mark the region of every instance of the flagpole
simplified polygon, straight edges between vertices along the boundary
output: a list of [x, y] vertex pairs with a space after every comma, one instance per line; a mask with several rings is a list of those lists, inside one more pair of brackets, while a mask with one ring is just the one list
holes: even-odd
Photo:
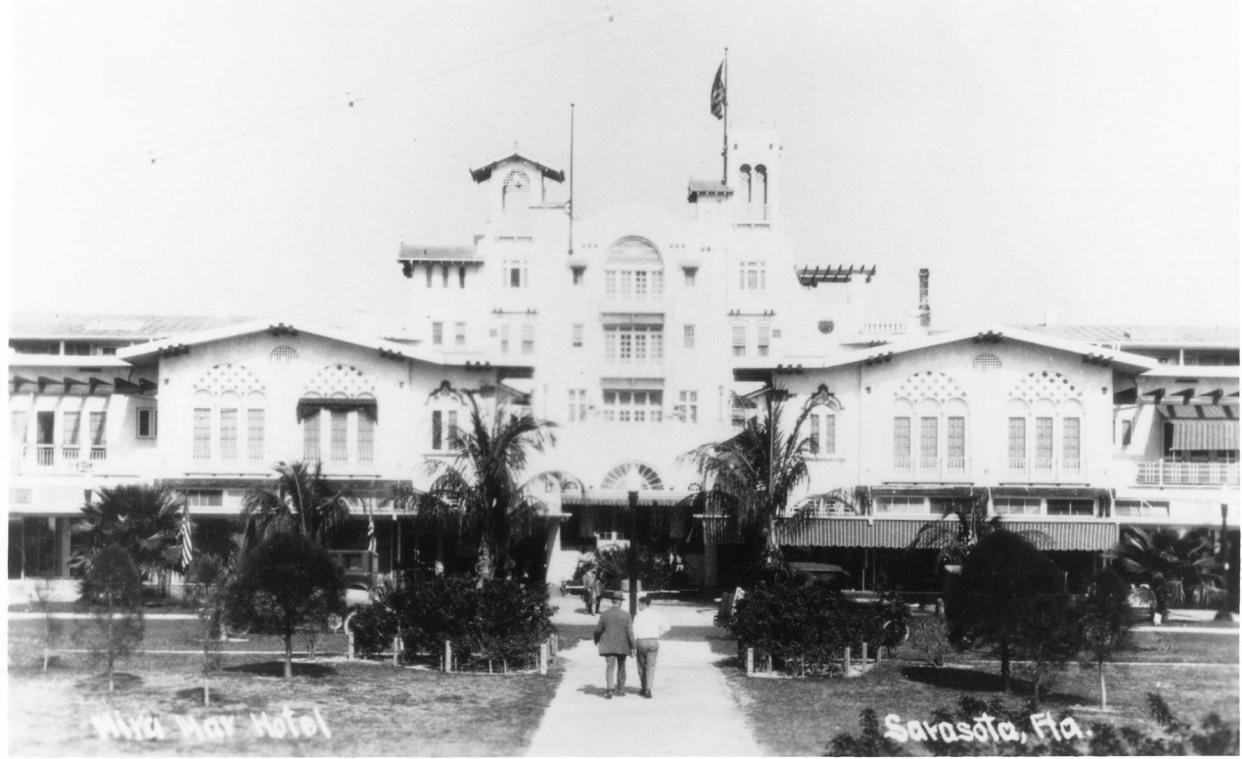
[[568, 252], [571, 257], [574, 253], [573, 233], [574, 229], [574, 211], [573, 207], [574, 185], [574, 120], [575, 104], [571, 103], [569, 167], [569, 198], [567, 207], [569, 218]]
[[722, 154], [723, 164], [722, 185], [727, 187], [728, 165], [728, 131], [727, 127], [728, 123], [728, 74], [727, 59], [728, 48], [724, 47], [724, 52], [723, 103], [723, 135]]

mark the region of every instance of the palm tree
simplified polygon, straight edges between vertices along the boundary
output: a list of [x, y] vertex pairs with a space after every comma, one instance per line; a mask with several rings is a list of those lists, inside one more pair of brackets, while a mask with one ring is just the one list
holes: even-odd
[[[966, 503], [956, 502], [954, 510], [943, 515], [940, 520], [923, 525], [910, 545], [909, 549], [932, 549], [937, 550], [941, 565], [961, 565], [982, 537], [1006, 529], [1000, 515], [989, 515], [987, 508], [988, 493], [984, 490]], [[1041, 551], [1051, 546], [1050, 537], [1036, 529], [1016, 532]]]
[[524, 475], [529, 454], [556, 442], [551, 433], [554, 423], [510, 411], [505, 404], [498, 404], [490, 418], [486, 420], [473, 394], [463, 393], [470, 406], [469, 428], [456, 430], [459, 452], [452, 464], [432, 459], [428, 465], [435, 477], [429, 490], [420, 500], [420, 511], [446, 523], [457, 519], [464, 531], [478, 540], [476, 570], [480, 583], [497, 575], [507, 576], [514, 565], [509, 551], [516, 540], [529, 534], [533, 517], [543, 509], [543, 503], [530, 491], [529, 484], [555, 475], [547, 473], [537, 474], [521, 484], [518, 478]]
[[1209, 530], [1193, 530], [1181, 536], [1169, 530], [1157, 530], [1149, 533], [1141, 528], [1128, 526], [1121, 531], [1119, 543], [1108, 555], [1115, 560], [1118, 569], [1130, 582], [1146, 584], [1154, 591], [1160, 612], [1166, 613], [1170, 604], [1182, 604], [1188, 601], [1199, 606], [1209, 606], [1216, 594], [1225, 588], [1221, 559], [1216, 555], [1214, 542]]
[[290, 463], [280, 462], [273, 467], [278, 476], [272, 486], [251, 488], [243, 499], [242, 517], [245, 531], [244, 545], [253, 545], [255, 541], [276, 533], [291, 533], [303, 535], [323, 546], [339, 526], [344, 523], [350, 512], [350, 497], [322, 476], [321, 464], [297, 461]]
[[778, 388], [769, 388], [765, 394], [765, 413], [747, 420], [741, 430], [725, 441], [702, 445], [683, 455], [693, 462], [703, 482], [703, 490], [695, 496], [696, 504], [710, 514], [722, 514], [735, 520], [750, 559], [746, 571], [776, 569], [782, 562], [782, 554], [777, 537], [776, 526], [779, 519], [785, 516], [790, 495], [810, 478], [807, 463], [811, 449], [811, 439], [802, 436], [803, 425], [813, 409], [820, 405], [831, 405], [836, 401], [826, 390], [811, 397], [796, 418], [788, 434], [782, 434], [785, 392]]
[[108, 546], [118, 546], [126, 551], [144, 578], [158, 577], [163, 580], [181, 568], [180, 533], [182, 514], [178, 500], [171, 489], [141, 484], [100, 488], [95, 498], [83, 506], [81, 516], [72, 526], [72, 531], [85, 536], [86, 546], [73, 558], [74, 567], [89, 571], [98, 552]]

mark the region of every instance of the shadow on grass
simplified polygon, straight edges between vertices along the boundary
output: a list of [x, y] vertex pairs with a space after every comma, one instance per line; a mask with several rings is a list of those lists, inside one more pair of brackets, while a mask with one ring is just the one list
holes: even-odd
[[[143, 683], [143, 678], [137, 675], [121, 672], [115, 672], [113, 676], [114, 690], [119, 691], [138, 689]], [[99, 673], [82, 680], [77, 684], [81, 689], [89, 691], [100, 691], [107, 692], [109, 687], [108, 677], [106, 673]]]
[[[225, 668], [221, 671], [227, 672], [279, 678], [284, 678], [284, 662], [277, 660], [238, 665]], [[292, 672], [294, 677], [303, 677], [317, 679], [337, 675], [335, 668], [327, 665], [303, 662], [292, 662]]]
[[[948, 689], [963, 693], [988, 693], [1000, 695], [1002, 691], [1002, 680], [999, 674], [971, 669], [965, 669], [953, 667], [905, 666], [901, 668], [902, 675], [907, 679], [934, 687]], [[1052, 704], [1076, 705], [1089, 703], [1086, 698], [1076, 695], [1053, 692], [1044, 692], [1041, 696], [1041, 701]], [[1033, 692], [1033, 682], [1011, 677], [1011, 692], [1021, 696], [1031, 696]]]
[[[176, 691], [174, 695], [179, 700], [190, 701], [200, 706], [203, 702], [203, 688], [200, 686]], [[213, 687], [209, 691], [209, 701], [211, 706], [220, 706], [241, 703], [235, 699], [228, 696], [218, 689]]]

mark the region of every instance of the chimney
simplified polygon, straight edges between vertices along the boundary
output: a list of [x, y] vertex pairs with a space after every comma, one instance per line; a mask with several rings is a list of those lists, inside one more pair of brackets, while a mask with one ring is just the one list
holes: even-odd
[[922, 267], [919, 271], [919, 288], [918, 309], [920, 326], [925, 330], [929, 330], [931, 323], [931, 310], [929, 302], [929, 269]]

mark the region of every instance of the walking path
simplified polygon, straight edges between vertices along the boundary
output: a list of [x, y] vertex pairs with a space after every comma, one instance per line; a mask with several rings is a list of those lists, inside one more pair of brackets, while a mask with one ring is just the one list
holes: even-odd
[[[718, 663], [724, 657], [713, 653], [705, 637], [711, 629], [713, 609], [666, 605], [657, 602], [656, 607], [675, 629], [661, 641], [652, 700], [639, 696], [639, 681], [633, 657], [627, 658], [627, 696], [605, 699], [604, 664], [589, 636], [562, 652], [559, 658], [565, 673], [526, 753], [533, 756], [752, 756], [765, 754], [754, 738]], [[560, 605], [557, 622], [593, 626], [596, 618], [577, 612], [576, 602]]]

